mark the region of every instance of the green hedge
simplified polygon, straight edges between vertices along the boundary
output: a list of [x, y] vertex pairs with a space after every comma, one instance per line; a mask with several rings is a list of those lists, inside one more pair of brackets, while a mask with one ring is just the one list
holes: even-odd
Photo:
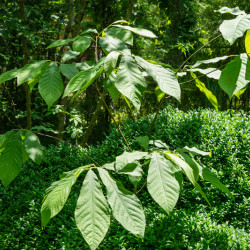
[[[250, 191], [249, 174], [250, 118], [246, 115], [242, 115], [231, 112], [223, 112], [208, 110], [191, 111], [187, 113], [169, 108], [160, 113], [150, 138], [164, 140], [172, 149], [186, 145], [190, 147], [195, 146], [203, 150], [212, 152], [212, 156], [199, 160], [213, 169], [220, 179], [234, 193], [235, 201], [206, 183], [200, 182], [212, 205], [211, 209], [189, 184], [185, 184], [183, 192], [175, 210], [168, 216], [155, 204], [146, 192], [142, 192], [138, 195], [145, 207], [147, 227], [144, 241], [135, 237], [122, 228], [118, 223], [114, 222], [99, 249], [176, 249], [180, 248], [197, 249], [249, 249], [249, 195]], [[41, 230], [40, 221], [40, 207], [45, 189], [54, 181], [58, 179], [60, 173], [88, 163], [88, 159], [77, 150], [65, 144], [61, 144], [58, 148], [52, 145], [47, 148], [45, 160], [39, 167], [31, 162], [27, 163], [19, 175], [7, 191], [0, 187], [0, 245], [2, 249], [88, 249], [74, 223], [73, 213], [80, 188], [82, 178], [73, 188], [70, 197], [65, 207], [57, 217], [51, 220], [45, 230]], [[113, 161], [117, 155], [125, 150], [122, 140], [117, 130], [113, 129], [102, 144], [89, 147], [85, 152], [102, 164]], [[139, 148], [133, 136], [145, 135], [152, 119], [152, 115], [146, 119], [140, 119], [135, 123], [127, 119], [121, 128], [133, 149]]]

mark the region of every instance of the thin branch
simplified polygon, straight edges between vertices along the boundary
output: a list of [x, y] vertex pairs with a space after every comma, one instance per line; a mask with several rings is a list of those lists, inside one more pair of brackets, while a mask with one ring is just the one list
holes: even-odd
[[142, 186], [138, 191], [137, 193], [136, 191], [136, 195], [144, 188], [147, 182], [146, 180], [145, 182]]
[[100, 164], [99, 164], [92, 158], [82, 151], [80, 147], [78, 146], [73, 145], [63, 140], [63, 139], [48, 135], [37, 132], [32, 131], [34, 132], [33, 133], [43, 136], [58, 140], [64, 142], [64, 143], [73, 147], [74, 147], [85, 156], [97, 166], [100, 167]]

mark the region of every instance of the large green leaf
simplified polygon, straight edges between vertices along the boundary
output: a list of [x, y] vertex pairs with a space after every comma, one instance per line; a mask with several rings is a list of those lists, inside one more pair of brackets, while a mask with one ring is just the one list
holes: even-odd
[[58, 214], [61, 210], [66, 202], [72, 187], [83, 170], [83, 168], [82, 167], [67, 173], [67, 175], [62, 179], [58, 181], [52, 183], [50, 187], [46, 190], [46, 194], [43, 200], [43, 201], [41, 209], [42, 227], [45, 227], [51, 218]]
[[202, 74], [206, 75], [207, 77], [212, 78], [217, 80], [219, 79], [221, 74], [221, 70], [219, 70], [215, 68], [199, 69], [201, 68], [193, 68], [187, 71], [197, 72], [197, 71]]
[[121, 53], [117, 51], [113, 51], [109, 53], [105, 59], [104, 64], [104, 71], [108, 74], [109, 74], [113, 71], [117, 64], [118, 58], [120, 54]]
[[199, 177], [199, 171], [198, 167], [193, 165], [189, 165], [186, 161], [183, 160], [179, 157], [175, 155], [170, 153], [166, 153], [167, 156], [176, 163], [179, 167], [183, 169], [184, 172], [192, 184], [195, 186]]
[[12, 136], [14, 132], [13, 130], [9, 130], [11, 131], [7, 131], [6, 133], [0, 135], [0, 155], [1, 153], [5, 147], [7, 142], [11, 135]]
[[192, 66], [191, 70], [195, 68], [196, 68], [202, 64], [205, 64], [216, 63], [222, 60], [225, 60], [231, 56], [221, 56], [223, 57], [218, 57], [206, 60], [198, 61]]
[[119, 172], [123, 170], [126, 166], [126, 165], [134, 162], [140, 160], [148, 155], [148, 153], [146, 152], [134, 151], [132, 152], [125, 152], [121, 155], [116, 157], [116, 163], [115, 168], [116, 166], [116, 171]]
[[91, 249], [96, 249], [105, 236], [108, 230], [110, 223], [110, 218], [108, 205], [106, 199], [103, 194], [101, 186], [95, 173], [91, 170], [89, 170], [84, 180], [81, 190], [80, 195], [78, 199], [75, 212], [75, 216], [76, 224]]
[[29, 131], [25, 134], [24, 147], [25, 145], [25, 150], [29, 156], [36, 164], [40, 164], [43, 158], [43, 148], [40, 143], [39, 138], [33, 133]]
[[142, 206], [138, 198], [134, 194], [129, 191], [125, 189], [122, 183], [112, 178], [106, 170], [98, 168], [99, 173], [102, 180], [107, 189], [107, 196], [108, 202], [112, 208], [113, 214], [117, 221], [120, 222], [123, 227], [132, 233], [138, 235], [142, 237], [144, 236], [145, 227], [146, 223], [145, 221], [145, 217]]
[[245, 37], [245, 46], [246, 52], [250, 58], [250, 29], [248, 29]]
[[75, 64], [61, 64], [60, 67], [61, 73], [69, 80], [71, 80], [78, 72], [79, 74], [79, 70], [77, 68], [76, 70]]
[[244, 15], [246, 14], [245, 11], [242, 11], [238, 8], [240, 7], [231, 8], [225, 7], [223, 7], [218, 10], [214, 12], [219, 12], [223, 14], [225, 13], [229, 13], [235, 15]]
[[58, 40], [49, 45], [47, 48], [53, 48], [54, 47], [67, 45], [68, 43], [73, 41], [77, 39], [77, 37], [72, 38], [63, 40]]
[[234, 43], [237, 38], [242, 37], [247, 29], [250, 29], [250, 15], [240, 15], [235, 18], [236, 19], [228, 20], [224, 20], [222, 24], [220, 25], [219, 29], [222, 34], [223, 38], [228, 41], [231, 45]]
[[201, 92], [204, 93], [207, 98], [212, 105], [217, 109], [218, 107], [218, 102], [216, 96], [214, 96], [212, 92], [206, 88], [205, 84], [199, 80], [195, 74], [191, 71], [191, 75], [194, 79], [196, 84], [196, 88], [197, 86]]
[[230, 98], [241, 89], [245, 88], [249, 81], [250, 80], [246, 80], [246, 67], [248, 59], [248, 55], [244, 53], [239, 56], [235, 57], [234, 60], [227, 64], [225, 68], [222, 71], [221, 76], [218, 82], [221, 88], [228, 94]]
[[[22, 133], [19, 132], [15, 133], [8, 133], [8, 138], [4, 140], [2, 139], [2, 150], [0, 147], [0, 179], [5, 188], [9, 187], [8, 186], [20, 172], [23, 160], [22, 157], [22, 143], [21, 134]], [[4, 148], [3, 147], [3, 143], [4, 145], [5, 143]]]
[[168, 213], [172, 211], [176, 204], [179, 196], [180, 188], [179, 182], [178, 182], [173, 174], [171, 169], [168, 164], [170, 161], [158, 153], [153, 153], [151, 159], [149, 166], [147, 181], [147, 187], [149, 192], [155, 201]]
[[77, 57], [79, 54], [80, 56], [80, 52], [74, 51], [68, 50], [70, 51], [65, 52], [62, 57], [61, 60], [62, 64], [63, 63], [71, 59], [73, 59]]
[[136, 28], [128, 26], [120, 25], [113, 25], [113, 26], [125, 29], [133, 32], [134, 33], [139, 35], [142, 36], [150, 38], [157, 38], [157, 36], [152, 32], [148, 30], [140, 28]]
[[148, 149], [149, 143], [149, 137], [147, 136], [138, 136], [140, 137], [135, 137], [136, 142], [146, 150]]
[[102, 48], [105, 52], [107, 55], [109, 52], [116, 51], [120, 51], [126, 54], [129, 54], [130, 56], [131, 52], [129, 48], [128, 50], [128, 46], [125, 43], [118, 39], [110, 36], [108, 35], [103, 36], [105, 37], [100, 37], [99, 40], [99, 42]]
[[57, 65], [56, 62], [52, 62], [43, 74], [39, 82], [38, 88], [40, 93], [42, 97], [45, 101], [49, 108], [54, 102], [56, 102], [61, 95], [63, 91], [63, 81]]
[[12, 79], [16, 77], [17, 77], [17, 76], [19, 73], [21, 69], [14, 69], [9, 71], [8, 71], [0, 75], [0, 84], [4, 82]]
[[109, 76], [108, 78], [104, 79], [103, 83], [105, 88], [106, 88], [113, 99], [115, 101], [119, 98], [120, 94], [120, 92], [118, 90], [115, 85], [115, 81], [116, 75], [113, 71]]
[[70, 94], [75, 91], [79, 90], [84, 91], [89, 85], [93, 83], [96, 78], [100, 76], [103, 70], [103, 67], [100, 67], [103, 65], [99, 65], [99, 64], [94, 67], [87, 70], [82, 71], [77, 74], [71, 79], [67, 85], [66, 89], [65, 89], [63, 97], [64, 97]]
[[135, 58], [138, 63], [147, 73], [149, 75], [157, 82], [159, 87], [161, 91], [169, 95], [174, 97], [179, 101], [180, 101], [181, 93], [180, 86], [176, 77], [174, 73], [171, 69], [167, 68], [164, 68], [160, 65], [153, 64], [148, 62], [142, 58], [137, 56], [135, 56]]
[[139, 109], [141, 104], [140, 100], [145, 89], [147, 85], [145, 79], [138, 68], [136, 63], [132, 57], [125, 55], [123, 55], [120, 62], [119, 67], [115, 81], [115, 85], [116, 87], [119, 91], [121, 93], [130, 100], [137, 109]]
[[18, 83], [19, 86], [25, 82], [27, 82], [31, 80], [36, 76], [39, 71], [41, 71], [43, 67], [46, 63], [48, 61], [42, 60], [44, 61], [39, 61], [32, 64], [28, 64], [26, 65], [21, 69], [20, 70], [19, 74], [17, 75]]
[[85, 51], [90, 45], [92, 41], [91, 37], [89, 36], [83, 36], [73, 42], [72, 46], [74, 51], [80, 52], [81, 53]]
[[131, 31], [115, 27], [111, 27], [105, 30], [105, 34], [111, 36], [120, 40], [123, 42], [128, 44], [132, 46], [133, 44], [133, 36], [131, 32]]

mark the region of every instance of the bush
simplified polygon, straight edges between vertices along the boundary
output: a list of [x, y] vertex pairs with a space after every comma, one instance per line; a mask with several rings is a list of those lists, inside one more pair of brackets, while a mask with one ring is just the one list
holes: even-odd
[[[212, 152], [212, 157], [199, 159], [208, 166], [212, 167], [221, 180], [234, 194], [235, 200], [231, 199], [211, 186], [204, 184], [203, 188], [212, 205], [212, 209], [208, 206], [190, 185], [186, 184], [176, 208], [168, 217], [151, 199], [145, 190], [138, 195], [145, 207], [147, 222], [148, 226], [143, 241], [124, 230], [117, 222], [113, 224], [99, 249], [169, 249], [187, 248], [192, 249], [248, 249], [250, 240], [248, 224], [249, 212], [249, 201], [248, 197], [250, 189], [249, 180], [249, 149], [250, 139], [249, 128], [250, 122], [248, 116], [229, 111], [225, 112], [206, 110], [191, 111], [187, 113], [169, 108], [161, 112], [152, 132], [151, 138], [164, 140], [173, 149], [186, 145], [190, 147], [195, 146], [200, 149]], [[45, 189], [63, 172], [89, 163], [88, 159], [80, 153], [77, 149], [66, 144], [61, 144], [58, 148], [52, 145], [47, 148], [44, 162], [39, 166], [29, 162], [23, 168], [21, 173], [7, 191], [0, 186], [0, 235], [1, 249], [81, 249], [87, 247], [73, 221], [73, 212], [80, 189], [81, 178], [74, 187], [68, 201], [60, 214], [53, 219], [43, 231], [40, 225], [40, 208]], [[102, 144], [88, 147], [85, 152], [101, 164], [113, 161], [117, 155], [125, 151], [120, 134], [113, 128]], [[145, 135], [149, 126], [152, 117], [145, 119], [140, 119], [135, 123], [127, 119], [121, 128], [133, 148], [139, 148], [133, 136]]]

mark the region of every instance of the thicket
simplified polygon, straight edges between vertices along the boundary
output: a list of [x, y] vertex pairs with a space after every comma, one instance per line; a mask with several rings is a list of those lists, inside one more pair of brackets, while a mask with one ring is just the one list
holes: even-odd
[[[169, 107], [159, 114], [152, 136], [162, 140], [174, 148], [186, 145], [190, 147], [195, 146], [203, 150], [212, 152], [212, 158], [199, 160], [208, 165], [219, 178], [233, 193], [235, 200], [230, 199], [207, 183], [203, 183], [203, 188], [212, 206], [211, 208], [191, 187], [183, 189], [176, 207], [169, 216], [160, 208], [144, 190], [137, 195], [145, 208], [146, 220], [149, 225], [146, 230], [144, 240], [135, 237], [124, 229], [112, 218], [112, 225], [107, 236], [101, 244], [100, 249], [153, 249], [174, 248], [203, 249], [248, 249], [250, 240], [249, 231], [249, 202], [248, 195], [250, 191], [249, 174], [250, 121], [249, 116], [231, 111], [223, 112], [199, 109], [185, 113], [179, 110]], [[87, 247], [74, 223], [73, 213], [78, 196], [81, 182], [77, 183], [61, 213], [42, 231], [40, 224], [40, 206], [44, 192], [53, 179], [57, 179], [62, 172], [90, 163], [88, 159], [81, 154], [78, 149], [62, 142], [59, 147], [51, 145], [47, 147], [44, 161], [40, 166], [28, 161], [19, 175], [7, 191], [0, 186], [1, 201], [0, 234], [1, 249], [81, 249]], [[102, 144], [85, 149], [85, 153], [97, 160], [104, 159], [102, 164], [113, 161], [118, 153], [124, 152], [122, 138], [114, 127]], [[152, 115], [147, 118], [140, 118], [137, 122], [127, 119], [122, 127], [130, 141], [130, 146], [136, 149], [140, 147], [133, 138], [144, 134], [152, 119]], [[131, 184], [124, 178], [125, 187]]]

